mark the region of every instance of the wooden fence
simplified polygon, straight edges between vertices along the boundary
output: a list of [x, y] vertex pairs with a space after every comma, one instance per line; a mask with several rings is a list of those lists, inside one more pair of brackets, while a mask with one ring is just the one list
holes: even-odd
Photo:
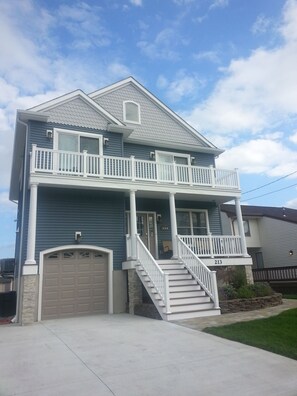
[[283, 282], [290, 281], [292, 282], [297, 281], [297, 267], [295, 266], [289, 266], [285, 267], [273, 268], [253, 269], [253, 273], [254, 281], [275, 282]]

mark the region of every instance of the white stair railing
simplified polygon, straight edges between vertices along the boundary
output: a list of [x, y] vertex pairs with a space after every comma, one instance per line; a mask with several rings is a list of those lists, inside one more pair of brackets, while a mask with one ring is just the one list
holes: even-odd
[[149, 278], [151, 283], [161, 298], [166, 308], [166, 314], [170, 313], [169, 285], [169, 274], [163, 272], [155, 260], [142, 241], [138, 234], [136, 237], [137, 243], [136, 242], [137, 252], [137, 259]]
[[195, 254], [200, 257], [236, 257], [243, 256], [243, 253], [241, 243], [241, 236], [215, 235], [207, 234], [209, 235], [181, 235], [180, 238], [186, 245], [190, 247]]
[[216, 275], [216, 271], [211, 271], [187, 245], [183, 241], [178, 235], [177, 237], [178, 255], [180, 260], [181, 260], [189, 271], [197, 281], [200, 285], [213, 301], [215, 309], [219, 308], [219, 302], [217, 284]]

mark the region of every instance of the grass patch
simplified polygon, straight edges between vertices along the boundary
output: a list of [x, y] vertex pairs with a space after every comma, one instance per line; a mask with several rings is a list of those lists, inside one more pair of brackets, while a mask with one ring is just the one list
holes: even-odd
[[278, 315], [269, 318], [261, 319], [245, 322], [236, 323], [219, 327], [211, 327], [204, 329], [204, 332], [252, 346], [266, 350], [284, 356], [297, 360], [297, 308], [285, 311]]
[[283, 294], [283, 298], [288, 299], [297, 299], [297, 294]]

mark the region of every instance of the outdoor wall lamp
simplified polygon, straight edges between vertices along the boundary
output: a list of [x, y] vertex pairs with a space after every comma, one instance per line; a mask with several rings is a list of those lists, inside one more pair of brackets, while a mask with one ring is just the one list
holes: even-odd
[[161, 214], [157, 214], [156, 218], [157, 216], [157, 221], [159, 224], [160, 220], [161, 222], [162, 216]]
[[293, 250], [290, 250], [289, 252], [289, 256], [293, 256]]
[[103, 141], [104, 145], [104, 146], [108, 146], [109, 144], [109, 138], [104, 137]]
[[153, 152], [150, 152], [150, 158], [153, 159], [155, 158], [155, 152], [151, 151]]
[[195, 162], [195, 157], [191, 157], [191, 164], [192, 166]]
[[47, 129], [46, 132], [46, 136], [48, 139], [52, 139], [53, 137], [53, 131], [49, 129]]
[[76, 243], [79, 243], [82, 237], [82, 233], [78, 231], [76, 231], [75, 234], [75, 239]]

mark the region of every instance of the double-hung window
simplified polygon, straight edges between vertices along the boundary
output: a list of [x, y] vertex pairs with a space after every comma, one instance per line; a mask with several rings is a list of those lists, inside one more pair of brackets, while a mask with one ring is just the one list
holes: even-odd
[[208, 225], [207, 210], [176, 210], [177, 226], [177, 230], [179, 235], [208, 235]]

